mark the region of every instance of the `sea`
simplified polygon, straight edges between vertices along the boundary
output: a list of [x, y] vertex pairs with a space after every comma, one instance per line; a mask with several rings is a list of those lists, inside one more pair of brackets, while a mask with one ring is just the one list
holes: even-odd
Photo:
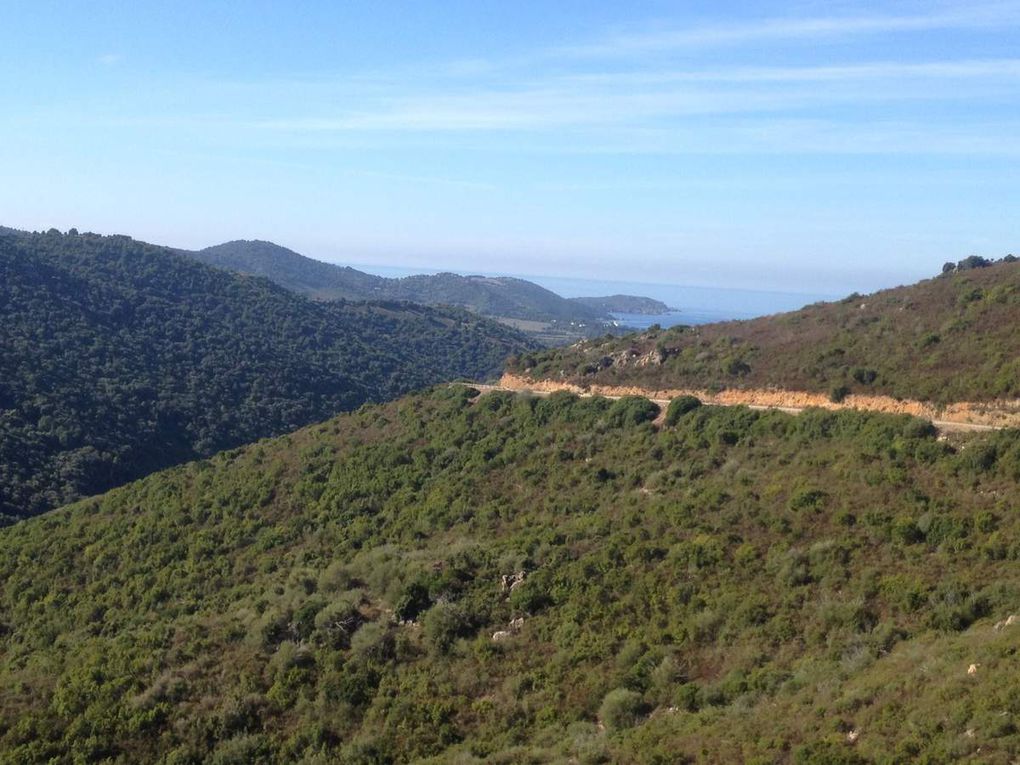
[[[844, 296], [839, 295], [694, 286], [656, 282], [636, 282], [603, 280], [536, 275], [480, 272], [489, 276], [513, 276], [534, 282], [564, 297], [584, 297], [623, 294], [647, 297], [662, 301], [673, 310], [662, 314], [640, 314], [624, 313], [612, 314], [621, 325], [642, 329], [657, 324], [664, 328], [677, 325], [694, 325], [723, 321], [754, 318], [798, 309], [816, 302], [836, 300]], [[397, 278], [424, 273], [437, 273], [438, 270], [351, 264], [354, 268], [378, 275]]]

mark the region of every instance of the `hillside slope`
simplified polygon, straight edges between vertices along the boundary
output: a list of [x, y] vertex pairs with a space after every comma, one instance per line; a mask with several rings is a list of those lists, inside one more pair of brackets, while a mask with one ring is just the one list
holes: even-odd
[[650, 298], [623, 294], [615, 294], [607, 296], [570, 298], [571, 301], [582, 304], [600, 311], [611, 313], [628, 313], [650, 315], [666, 314], [674, 309], [661, 301]]
[[886, 290], [867, 296], [854, 295], [836, 303], [819, 303], [794, 312], [751, 320], [651, 331], [618, 339], [607, 338], [585, 341], [567, 348], [526, 355], [510, 363], [509, 371], [536, 379], [657, 389], [699, 388], [712, 390], [779, 388], [794, 391], [822, 392], [838, 398], [850, 393], [881, 395], [939, 403], [1017, 398], [1020, 390], [1020, 262], [1001, 262], [985, 267], [960, 270], [910, 286]]
[[959, 449], [935, 439], [929, 425], [908, 417], [812, 411], [799, 416], [703, 406], [656, 430], [647, 401], [490, 395], [476, 399], [464, 388], [442, 388], [175, 469], [0, 531], [0, 751], [8, 762], [320, 763], [773, 762], [801, 763], [1012, 762], [1020, 753], [1019, 651], [1020, 559], [1020, 432], [975, 437]]
[[270, 242], [255, 240], [236, 240], [196, 251], [182, 251], [182, 253], [218, 268], [264, 277], [290, 290], [321, 300], [345, 299], [350, 300], [365, 300], [386, 298], [381, 289], [386, 279], [353, 269], [315, 260]]
[[264, 276], [292, 290], [320, 299], [383, 299], [404, 300], [429, 305], [450, 305], [462, 307], [487, 316], [533, 321], [604, 322], [612, 319], [605, 310], [568, 300], [547, 289], [523, 279], [507, 277], [463, 276], [451, 273], [393, 278], [375, 276], [354, 269], [314, 260], [269, 242], [238, 240], [187, 254], [211, 265], [236, 271]]
[[384, 400], [445, 379], [494, 375], [508, 354], [531, 346], [520, 333], [461, 311], [399, 304], [314, 303], [261, 279], [236, 276], [129, 238], [53, 233], [36, 235], [6, 232], [0, 236], [0, 517], [26, 516], [180, 462], [317, 421], [369, 401]]

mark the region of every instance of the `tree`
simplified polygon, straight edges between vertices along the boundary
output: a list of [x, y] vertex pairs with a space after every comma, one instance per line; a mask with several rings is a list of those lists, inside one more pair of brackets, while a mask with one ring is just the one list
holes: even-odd
[[672, 400], [668, 406], [665, 421], [668, 426], [675, 426], [682, 416], [702, 406], [701, 400], [693, 395], [683, 395]]

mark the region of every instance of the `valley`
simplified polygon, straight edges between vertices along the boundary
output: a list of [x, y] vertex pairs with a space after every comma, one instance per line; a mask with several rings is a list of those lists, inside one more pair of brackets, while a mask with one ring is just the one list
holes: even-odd
[[1020, 765], [1020, 255], [1020, 0], [824, 2], [301, 2], [174, 2], [4, 3], [0, 27], [0, 765]]

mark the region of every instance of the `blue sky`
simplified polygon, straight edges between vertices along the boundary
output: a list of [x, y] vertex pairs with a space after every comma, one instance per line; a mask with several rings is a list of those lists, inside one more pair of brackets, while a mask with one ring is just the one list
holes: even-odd
[[341, 262], [839, 293], [913, 281], [971, 253], [997, 257], [1020, 247], [1020, 1], [954, 3], [414, 2], [0, 2], [0, 224], [25, 228], [74, 227], [192, 248], [235, 238], [268, 238], [311, 256]]

